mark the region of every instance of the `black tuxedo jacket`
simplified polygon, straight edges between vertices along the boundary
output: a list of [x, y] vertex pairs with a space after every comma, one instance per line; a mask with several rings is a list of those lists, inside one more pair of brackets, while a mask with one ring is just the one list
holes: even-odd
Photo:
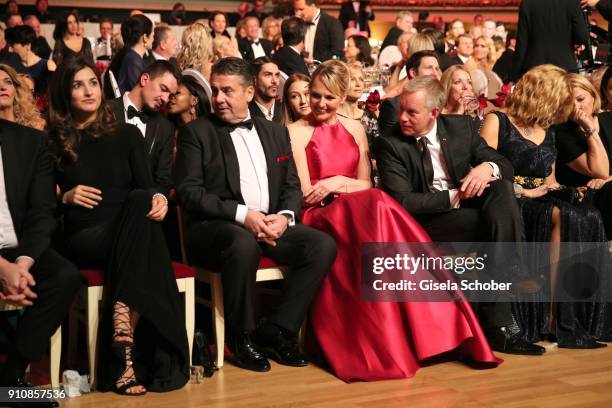
[[397, 46], [397, 44], [399, 37], [399, 36], [404, 32], [397, 27], [398, 26], [393, 26], [387, 34], [383, 41], [383, 43], [381, 46], [380, 50], [382, 53], [382, 50], [388, 46], [392, 45]]
[[56, 204], [54, 176], [54, 170], [47, 146], [47, 139], [43, 132], [0, 119], [0, 144], [1, 148], [6, 192], [8, 205], [18, 241], [16, 256], [28, 256], [35, 260], [50, 246], [51, 237], [56, 226], [54, 215]]
[[510, 49], [506, 49], [504, 52], [496, 62], [492, 70], [499, 76], [503, 83], [507, 83], [511, 81], [512, 70], [514, 55], [514, 50]]
[[339, 21], [321, 10], [320, 18], [318, 23], [314, 41], [313, 54], [313, 59], [323, 62], [332, 59], [335, 55], [338, 59], [342, 59], [344, 47], [344, 38], [342, 26]]
[[574, 51], [574, 44], [588, 44], [588, 30], [578, 0], [523, 0], [520, 5], [516, 49], [514, 56], [512, 80], [517, 81], [526, 71], [535, 66], [543, 64], [553, 64], [571, 72], [577, 72], [577, 66]]
[[454, 53], [447, 53], [441, 56], [440, 61], [440, 68], [443, 72], [444, 71], [451, 66], [456, 65], [462, 65], [464, 64], [457, 54], [453, 52]]
[[[249, 110], [252, 118], [257, 117], [263, 118], [263, 119], [267, 120], [264, 114], [261, 110], [257, 105], [254, 99], [249, 103]], [[277, 100], [274, 105], [273, 122], [281, 124], [282, 116], [282, 106], [283, 106], [281, 101]]]
[[294, 50], [288, 46], [285, 46], [276, 51], [272, 58], [277, 65], [280, 71], [281, 71], [288, 75], [288, 76], [294, 73], [301, 73], [309, 76], [310, 75], [306, 64], [303, 57]]
[[[166, 196], [168, 196], [173, 186], [172, 166], [173, 148], [173, 141], [175, 130], [174, 125], [157, 112], [147, 121], [145, 140], [145, 148], [148, 155], [154, 181], [157, 190]], [[121, 123], [125, 123], [125, 108], [121, 97], [108, 101], [109, 105], [114, 114], [117, 121]]]
[[369, 14], [365, 12], [366, 7], [370, 5], [370, 1], [365, 0], [359, 2], [359, 9], [358, 13], [355, 12], [352, 0], [348, 0], [342, 3], [339, 15], [339, 19], [344, 29], [348, 28], [349, 21], [353, 21], [358, 22], [361, 31], [366, 31], [370, 34], [369, 20], [374, 20], [375, 16], [372, 9]]
[[[238, 204], [245, 204], [240, 189], [240, 179], [238, 158], [231, 138], [229, 126], [212, 114], [205, 118], [201, 118], [183, 127], [179, 132], [176, 165], [176, 180], [178, 196], [185, 212], [187, 226], [206, 220], [219, 220], [234, 221]], [[266, 157], [269, 194], [269, 213], [276, 213], [283, 210], [293, 210], [297, 221], [300, 214], [302, 199], [300, 183], [292, 155], [287, 128], [255, 116], [253, 121], [261, 142]]]
[[[417, 146], [416, 138], [403, 135], [399, 124], [387, 130], [382, 137], [375, 139], [374, 150], [383, 189], [394, 198], [412, 214], [429, 214], [446, 212], [452, 210], [448, 191], [428, 191], [421, 160], [421, 154]], [[509, 161], [488, 145], [479, 135], [478, 130], [467, 115], [441, 115], [437, 120], [437, 129], [442, 151], [450, 177], [455, 186], [460, 186], [460, 180], [466, 176], [472, 168], [484, 162], [492, 162], [498, 165], [503, 179], [512, 181], [513, 169]]]
[[[252, 62], [255, 59], [253, 51], [251, 46], [251, 42], [246, 38], [240, 38], [236, 41], [238, 42], [239, 50], [241, 54], [243, 59], [248, 62]], [[266, 55], [266, 56], [270, 57], [272, 55], [273, 45], [271, 41], [261, 38], [260, 37], [259, 41]]]
[[[153, 52], [149, 52], [143, 58], [145, 67], [152, 63], [154, 63], [156, 60], [152, 53]], [[172, 57], [167, 60], [178, 68], [179, 66], [178, 61], [175, 57]]]

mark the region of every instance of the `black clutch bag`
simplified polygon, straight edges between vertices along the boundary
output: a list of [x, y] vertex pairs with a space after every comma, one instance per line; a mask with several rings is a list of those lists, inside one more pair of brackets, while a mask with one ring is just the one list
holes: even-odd
[[569, 203], [573, 205], [577, 205], [580, 201], [580, 195], [578, 191], [575, 187], [562, 186], [560, 189], [554, 190], [548, 192], [548, 196], [555, 199]]

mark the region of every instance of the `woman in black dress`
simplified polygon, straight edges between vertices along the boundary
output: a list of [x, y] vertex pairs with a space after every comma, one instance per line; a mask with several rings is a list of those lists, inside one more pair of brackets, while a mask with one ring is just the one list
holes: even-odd
[[94, 60], [90, 42], [82, 35], [77, 14], [73, 12], [68, 12], [61, 17], [56, 23], [53, 35], [55, 42], [52, 58], [56, 65], [60, 65], [66, 58], [78, 56], [82, 56], [92, 63]]
[[98, 388], [104, 391], [113, 390], [122, 394], [139, 395], [148, 391], [166, 391], [180, 388], [187, 382], [189, 365], [186, 334], [175, 277], [160, 224], [167, 212], [167, 200], [155, 192], [141, 134], [135, 126], [117, 124], [102, 98], [99, 76], [93, 64], [82, 58], [68, 59], [58, 69], [51, 82], [49, 135], [57, 161], [57, 180], [61, 191], [67, 250], [72, 261], [81, 268], [100, 268], [105, 270], [104, 308], [99, 337]]
[[[554, 303], [559, 289], [557, 282], [568, 277], [559, 275], [559, 261], [564, 254], [560, 242], [571, 242], [571, 250], [580, 256], [592, 243], [605, 242], [605, 232], [599, 211], [593, 207], [567, 199], [558, 191], [560, 187], [555, 178], [554, 165], [557, 153], [554, 144], [554, 132], [550, 126], [567, 121], [573, 107], [571, 91], [566, 72], [552, 65], [542, 65], [529, 70], [516, 85], [505, 106], [505, 112], [496, 112], [485, 117], [481, 134], [490, 146], [496, 149], [511, 162], [515, 170], [515, 190], [523, 219], [525, 240], [529, 242], [551, 242], [550, 255], [533, 260], [528, 267], [542, 268], [550, 264], [550, 284], [543, 287], [539, 293], [522, 295], [519, 302], [513, 303], [513, 313], [527, 342], [534, 342], [555, 336], [560, 348], [595, 348], [606, 346], [596, 341], [609, 323], [609, 316], [611, 312], [603, 301], [605, 293], [591, 302]], [[580, 259], [583, 263], [596, 266], [600, 271], [609, 272], [609, 258], [606, 249], [588, 260]], [[609, 277], [602, 273], [602, 288], [608, 288]], [[584, 271], [578, 267], [570, 272], [580, 277]]]
[[558, 152], [556, 175], [559, 182], [568, 186], [588, 188], [585, 199], [599, 209], [603, 218], [608, 241], [612, 241], [612, 185], [610, 175], [612, 164], [610, 157], [612, 145], [612, 112], [599, 113], [601, 105], [600, 98], [594, 86], [583, 76], [576, 74], [568, 75], [572, 87], [575, 109], [569, 121], [556, 127], [556, 145]]

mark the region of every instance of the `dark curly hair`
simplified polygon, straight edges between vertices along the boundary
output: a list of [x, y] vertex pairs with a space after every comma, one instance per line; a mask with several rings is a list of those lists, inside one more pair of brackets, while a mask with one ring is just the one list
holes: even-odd
[[[80, 142], [80, 132], [75, 125], [71, 103], [72, 83], [76, 74], [83, 69], [89, 68], [94, 72], [101, 87], [100, 74], [94, 63], [81, 56], [66, 59], [55, 72], [49, 85], [49, 117], [48, 130], [51, 147], [57, 162], [75, 163], [78, 159], [76, 148]], [[101, 96], [102, 100], [95, 120], [90, 123], [85, 130], [94, 137], [100, 137], [115, 130], [117, 122], [111, 110], [107, 105], [101, 89]]]

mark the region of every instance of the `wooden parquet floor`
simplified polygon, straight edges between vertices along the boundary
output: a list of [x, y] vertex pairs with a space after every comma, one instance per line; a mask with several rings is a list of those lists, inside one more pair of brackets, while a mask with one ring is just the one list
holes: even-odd
[[124, 397], [109, 393], [93, 393], [64, 401], [61, 406], [71, 408], [118, 407], [122, 408], [141, 407], [151, 408], [168, 407], [279, 407], [361, 407], [365, 408], [392, 407], [428, 408], [447, 407], [505, 407], [509, 408], [574, 407], [612, 407], [612, 343], [608, 348], [595, 350], [577, 350], [553, 349], [541, 357], [499, 355], [506, 361], [496, 369], [477, 370], [455, 361], [444, 362], [421, 368], [414, 377], [409, 379], [347, 384], [323, 369], [312, 365], [305, 368], [290, 368], [273, 363], [272, 370], [267, 373], [254, 373], [237, 368], [228, 363], [210, 379], [204, 379], [203, 384], [190, 384], [180, 390], [162, 394], [149, 393], [143, 397]]

